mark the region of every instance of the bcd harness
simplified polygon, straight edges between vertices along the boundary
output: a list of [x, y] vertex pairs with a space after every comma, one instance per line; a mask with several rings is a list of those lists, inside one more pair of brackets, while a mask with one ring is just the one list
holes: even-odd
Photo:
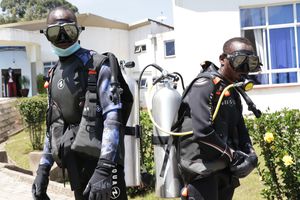
[[[111, 93], [110, 100], [115, 104], [122, 103], [121, 114], [120, 119], [124, 127], [125, 127], [130, 114], [133, 102], [133, 97], [125, 80], [124, 79], [119, 66], [117, 58], [111, 53], [105, 53], [101, 55], [95, 53], [94, 51], [83, 49], [79, 49], [75, 54], [81, 61], [85, 70], [87, 71], [87, 75], [79, 74], [81, 84], [86, 87], [85, 91], [79, 99], [80, 105], [83, 109], [79, 126], [75, 132], [75, 138], [72, 138], [71, 149], [94, 157], [99, 158], [101, 146], [101, 135], [98, 130], [102, 130], [103, 126], [102, 114], [99, 103], [97, 85], [98, 75], [103, 64], [103, 63], [107, 63], [111, 69]], [[54, 73], [57, 66], [56, 64], [49, 72], [47, 77], [48, 87], [48, 106], [49, 104], [47, 115], [47, 132], [50, 142], [50, 148], [55, 160], [59, 166], [63, 152], [59, 151], [57, 152], [53, 152], [52, 141], [53, 134], [50, 129], [52, 122], [52, 108], [54, 104], [52, 100], [51, 89], [51, 85]], [[124, 132], [128, 135], [134, 135], [139, 138], [139, 128], [135, 127], [126, 127]], [[60, 138], [58, 141], [59, 148], [67, 148], [61, 145], [65, 142]], [[62, 131], [60, 137], [64, 138], [64, 131]], [[92, 64], [88, 64], [91, 59], [92, 59]], [[98, 59], [93, 59], [97, 54], [97, 58]]]
[[[171, 129], [171, 131], [176, 132], [185, 132], [192, 131], [192, 121], [189, 106], [187, 102], [187, 96], [190, 91], [192, 87], [199, 79], [204, 78], [209, 80], [213, 82], [214, 87], [211, 95], [213, 106], [212, 114], [214, 112], [215, 106], [219, 99], [220, 94], [222, 91], [221, 81], [222, 79], [220, 75], [217, 71], [217, 69], [215, 65], [209, 62], [206, 65], [202, 72], [199, 73], [196, 78], [195, 77], [184, 91], [182, 95], [181, 102], [178, 112], [178, 116], [174, 124]], [[181, 157], [181, 140], [191, 137], [191, 135], [183, 136], [176, 136], [172, 135], [163, 137], [159, 136], [158, 138], [153, 138], [153, 144], [166, 144], [165, 154], [160, 174], [161, 178], [164, 176], [170, 152], [172, 145], [175, 145], [176, 151], [176, 155], [178, 163], [180, 169]], [[181, 168], [181, 173], [185, 173], [184, 172]]]

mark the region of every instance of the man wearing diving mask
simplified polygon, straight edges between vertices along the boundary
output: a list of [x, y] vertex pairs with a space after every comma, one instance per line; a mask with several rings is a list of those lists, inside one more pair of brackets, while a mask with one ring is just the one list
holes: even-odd
[[[42, 34], [43, 32], [50, 43], [51, 41], [51, 45], [53, 49], [54, 53], [61, 57], [65, 57], [70, 55], [76, 51], [80, 48], [80, 44], [78, 43], [78, 39], [79, 35], [84, 28], [82, 27], [77, 26], [77, 23], [75, 15], [73, 17], [67, 16], [71, 14], [63, 13], [55, 13], [50, 17], [48, 17], [47, 22], [48, 25], [46, 29], [41, 31]], [[52, 16], [54, 15], [58, 15], [60, 14], [62, 16]], [[71, 19], [66, 19], [69, 18]]]
[[[74, 13], [70, 10], [64, 7], [58, 7], [50, 12], [47, 19], [47, 29], [40, 31], [46, 36], [52, 47], [53, 51], [59, 58], [58, 62], [54, 68], [49, 71], [48, 88], [47, 134], [45, 141], [43, 154], [37, 171], [37, 175], [32, 186], [32, 195], [35, 200], [45, 200], [50, 199], [46, 193], [49, 180], [50, 169], [54, 162], [64, 169], [67, 169], [70, 185], [76, 200], [108, 200], [112, 198], [112, 188], [115, 188], [113, 199], [123, 200], [127, 200], [126, 187], [124, 177], [124, 151], [123, 134], [120, 117], [121, 103], [112, 101], [111, 78], [111, 69], [107, 66], [107, 62], [103, 60], [103, 56], [93, 51], [81, 48], [78, 38], [83, 28], [77, 25], [77, 19]], [[98, 95], [97, 100], [97, 107], [94, 107], [97, 118], [101, 121], [96, 133], [101, 132], [101, 150], [100, 157], [93, 157], [76, 151], [71, 147], [82, 120], [82, 114], [85, 108], [85, 103], [91, 100], [86, 98], [87, 90], [92, 91], [87, 87], [93, 87], [95, 91]], [[95, 86], [91, 85], [90, 77], [95, 77]], [[99, 71], [93, 70], [97, 67]], [[92, 128], [85, 127], [89, 130]]]
[[[255, 55], [253, 47], [251, 43], [248, 39], [241, 37], [235, 37], [225, 42], [223, 46], [223, 53], [219, 56], [221, 67], [219, 68], [209, 62], [204, 71], [206, 75], [201, 77], [194, 82], [187, 96], [186, 102], [189, 107], [193, 130], [193, 136], [181, 139], [181, 148], [185, 148], [182, 154], [184, 162], [181, 163], [181, 170], [187, 175], [183, 177], [186, 186], [182, 191], [181, 199], [194, 200], [228, 200], [232, 199], [235, 188], [239, 186], [239, 178], [243, 178], [250, 174], [257, 164], [257, 157], [243, 119], [241, 100], [239, 94], [235, 88], [231, 88], [225, 91], [223, 99], [220, 97], [226, 87], [234, 83], [240, 82], [250, 72], [256, 72], [260, 70], [260, 65], [259, 58]], [[219, 99], [221, 99], [221, 103], [218, 110], [217, 106]], [[215, 110], [217, 110], [217, 114], [214, 118]]]

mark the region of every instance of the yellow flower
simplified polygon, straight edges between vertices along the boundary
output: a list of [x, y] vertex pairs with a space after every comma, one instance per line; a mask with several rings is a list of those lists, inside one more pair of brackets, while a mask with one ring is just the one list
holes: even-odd
[[291, 156], [287, 155], [286, 155], [282, 158], [282, 162], [283, 161], [285, 166], [288, 166], [294, 164], [293, 158]]
[[264, 134], [264, 139], [267, 143], [271, 143], [274, 139], [274, 137], [272, 133], [270, 132], [266, 132], [265, 136]]

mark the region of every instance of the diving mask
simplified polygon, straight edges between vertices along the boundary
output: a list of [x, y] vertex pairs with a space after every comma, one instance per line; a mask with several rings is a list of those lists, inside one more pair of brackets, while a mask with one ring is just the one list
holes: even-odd
[[84, 29], [84, 27], [78, 27], [75, 22], [71, 22], [73, 23], [59, 23], [51, 25], [48, 26], [45, 30], [41, 30], [40, 32], [45, 34], [45, 35], [50, 42], [54, 44], [64, 43], [67, 42], [74, 43], [77, 39], [79, 35]]
[[245, 50], [241, 50], [243, 51], [236, 51], [231, 54], [224, 54], [229, 61], [234, 70], [238, 72], [245, 72], [243, 73], [256, 72], [261, 71], [259, 57], [253, 54], [253, 52]]

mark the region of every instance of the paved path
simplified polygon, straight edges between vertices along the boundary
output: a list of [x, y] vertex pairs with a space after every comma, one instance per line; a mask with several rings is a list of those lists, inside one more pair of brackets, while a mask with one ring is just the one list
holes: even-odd
[[[31, 195], [31, 186], [34, 179], [34, 177], [30, 175], [25, 174], [18, 172], [5, 168], [5, 164], [1, 163], [0, 164], [0, 200], [33, 200], [32, 196]], [[63, 185], [55, 182], [50, 181], [50, 182], [47, 193], [51, 200], [73, 200], [74, 198], [72, 193], [69, 187], [64, 188]]]

